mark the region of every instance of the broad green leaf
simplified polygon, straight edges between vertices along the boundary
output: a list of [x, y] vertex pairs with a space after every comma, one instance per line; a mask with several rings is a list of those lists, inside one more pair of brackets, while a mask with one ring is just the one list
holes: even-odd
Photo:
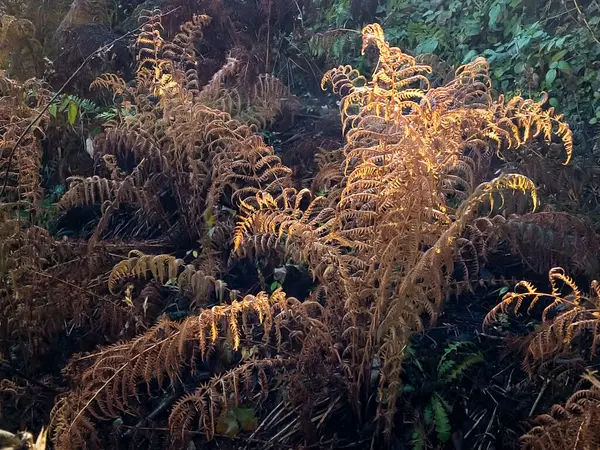
[[507, 68], [505, 67], [499, 66], [494, 69], [494, 76], [497, 78], [501, 78], [507, 70]]
[[549, 99], [549, 102], [550, 106], [554, 107], [558, 107], [559, 103], [557, 99], [558, 98], [553, 97]]
[[243, 431], [255, 431], [258, 425], [258, 420], [255, 414], [253, 409], [249, 408], [236, 408], [235, 413], [239, 422], [241, 426]]
[[72, 102], [69, 104], [68, 113], [68, 120], [71, 125], [74, 125], [77, 117], [78, 111], [78, 107], [76, 103]]
[[227, 409], [220, 417], [217, 423], [216, 432], [221, 435], [225, 435], [230, 437], [234, 437], [238, 435], [240, 430], [238, 422], [235, 411]]
[[562, 47], [565, 41], [567, 36], [563, 36], [555, 41], [555, 45], [559, 48], [563, 48]]
[[552, 61], [558, 61], [560, 60], [566, 55], [567, 51], [568, 50], [563, 50], [557, 53], [552, 57]]
[[488, 23], [489, 27], [493, 27], [497, 23], [498, 17], [501, 13], [503, 9], [501, 3], [497, 3], [490, 9], [489, 14], [489, 21]]
[[470, 50], [464, 57], [462, 63], [462, 64], [466, 64], [470, 62], [477, 56], [478, 52], [475, 50]]
[[589, 120], [589, 124], [593, 125], [597, 124], [598, 120], [598, 119], [594, 117], [595, 118], [593, 118]]
[[57, 105], [55, 104], [51, 104], [48, 109], [48, 111], [51, 116], [51, 117], [56, 118], [57, 110]]
[[571, 69], [570, 66], [568, 62], [564, 60], [562, 60], [557, 63], [557, 68], [562, 71], [568, 73], [572, 70]]
[[437, 48], [439, 43], [437, 39], [435, 38], [429, 38], [420, 43], [415, 49], [415, 52], [419, 54], [428, 53], [433, 53]]
[[523, 72], [525, 67], [525, 65], [523, 62], [519, 62], [515, 65], [514, 70], [515, 74], [519, 74]]
[[61, 112], [65, 110], [71, 102], [70, 98], [68, 96], [64, 96], [59, 109]]
[[545, 80], [548, 85], [553, 85], [551, 84], [555, 81], [557, 74], [557, 70], [553, 68], [554, 69], [551, 69], [546, 73]]
[[275, 281], [271, 283], [270, 288], [271, 292], [273, 292], [282, 286], [278, 281]]

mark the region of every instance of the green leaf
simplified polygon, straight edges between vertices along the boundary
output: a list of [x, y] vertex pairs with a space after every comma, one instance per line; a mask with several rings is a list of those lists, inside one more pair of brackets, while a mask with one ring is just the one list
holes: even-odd
[[480, 351], [476, 354], [472, 354], [467, 357], [462, 363], [455, 367], [451, 371], [446, 378], [451, 381], [463, 375], [471, 366], [481, 362], [483, 362], [483, 355]]
[[552, 57], [552, 61], [557, 61], [562, 60], [562, 58], [566, 55], [567, 51], [568, 50], [563, 50], [557, 53]]
[[70, 104], [69, 102], [68, 113], [68, 120], [71, 125], [74, 125], [76, 120], [79, 108], [78, 107], [76, 103], [72, 102]]
[[546, 73], [545, 80], [548, 86], [549, 85], [553, 85], [551, 84], [555, 81], [557, 74], [557, 70], [553, 68], [554, 69], [551, 69]]
[[505, 294], [509, 291], [509, 287], [507, 286], [505, 286], [501, 288], [499, 292], [499, 296], [503, 296]]
[[282, 286], [278, 281], [275, 281], [271, 283], [270, 288], [271, 292], [273, 292], [279, 288], [283, 287]]
[[57, 105], [55, 104], [51, 104], [48, 109], [48, 111], [52, 118], [56, 118], [57, 110]]
[[592, 125], [593, 125], [597, 124], [598, 120], [598, 119], [594, 117], [595, 118], [590, 119], [588, 123]]
[[231, 437], [237, 436], [240, 430], [236, 414], [234, 410], [226, 410], [220, 417], [217, 423], [216, 428], [216, 432], [221, 435], [225, 435]]
[[562, 48], [563, 45], [567, 37], [568, 36], [563, 36], [555, 41], [555, 45], [559, 48]]
[[451, 435], [451, 428], [446, 410], [443, 404], [442, 400], [438, 394], [434, 394], [431, 400], [431, 407], [433, 414], [435, 425], [436, 433], [439, 441], [445, 443], [450, 439]]
[[423, 41], [415, 48], [415, 52], [419, 54], [430, 53], [432, 53], [437, 49], [439, 42], [436, 38], [430, 38]]
[[462, 64], [466, 64], [470, 62], [477, 56], [478, 52], [475, 50], [470, 50], [464, 57], [462, 63]]
[[571, 69], [569, 63], [566, 61], [562, 60], [557, 63], [557, 68], [563, 72], [567, 72], [565, 73], [571, 72]]
[[433, 421], [434, 420], [433, 415], [431, 402], [429, 403], [428, 403], [424, 410], [423, 415], [424, 421], [427, 426], [429, 426]]
[[557, 98], [553, 97], [549, 99], [549, 102], [550, 106], [555, 107], [555, 108], [558, 107], [559, 103]]
[[498, 17], [502, 12], [503, 8], [501, 4], [497, 3], [490, 9], [489, 14], [489, 19], [488, 26], [493, 28], [496, 23], [497, 23]]
[[508, 68], [507, 67], [499, 66], [494, 69], [494, 76], [499, 79], [504, 75]]
[[514, 73], [517, 74], [519, 74], [523, 72], [525, 67], [525, 65], [523, 62], [519, 62], [515, 65], [514, 69]]
[[243, 431], [255, 431], [258, 426], [258, 420], [255, 414], [253, 409], [249, 408], [236, 408], [235, 411], [236, 416], [241, 426]]
[[68, 96], [64, 96], [60, 106], [59, 111], [63, 112], [68, 106], [69, 105], [71, 101]]

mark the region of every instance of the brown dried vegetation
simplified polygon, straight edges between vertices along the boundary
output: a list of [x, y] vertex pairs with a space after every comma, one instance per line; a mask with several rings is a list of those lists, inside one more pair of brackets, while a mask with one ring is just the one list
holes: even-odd
[[[2, 135], [0, 166], [6, 187], [0, 208], [0, 349], [6, 360], [33, 375], [45, 358], [60, 358], [69, 387], [62, 388], [51, 414], [51, 439], [56, 449], [119, 447], [122, 440], [139, 447], [185, 448], [191, 440], [217, 437], [229, 412], [243, 406], [253, 407], [267, 436], [286, 446], [312, 445], [340, 410], [361, 425], [377, 419], [367, 438], [392, 440], [407, 348], [412, 337], [437, 320], [449, 295], [469, 291], [492, 253], [503, 246], [534, 271], [541, 274], [557, 264], [587, 275], [597, 270], [597, 236], [584, 221], [560, 212], [534, 212], [540, 203], [534, 181], [518, 172], [489, 176], [492, 159], [509, 160], [529, 145], [559, 145], [566, 165], [573, 152], [572, 134], [560, 115], [542, 101], [492, 96], [488, 64], [482, 57], [460, 68], [448, 83], [430, 88], [428, 76], [431, 68], [386, 42], [380, 25], [368, 25], [362, 32], [363, 51], [377, 50], [380, 62], [371, 78], [346, 65], [326, 72], [322, 85], [340, 96], [341, 121], [345, 140], [342, 150], [319, 152], [311, 189], [294, 189], [291, 170], [257, 132], [273, 123], [292, 94], [271, 74], [248, 79], [243, 63], [232, 54], [205, 84], [199, 71], [196, 43], [213, 18], [195, 14], [172, 39], [165, 40], [161, 14], [149, 11], [136, 42], [137, 67], [134, 81], [104, 73], [90, 88], [109, 92], [117, 115], [94, 141], [95, 175], [71, 177], [69, 188], [58, 204], [66, 216], [91, 210], [93, 228], [80, 239], [57, 240], [47, 230], [20, 219], [21, 209], [35, 216], [42, 193], [39, 175], [45, 115], [9, 159], [13, 144], [49, 96], [44, 86], [0, 79]], [[593, 355], [600, 335], [597, 283], [586, 297], [561, 268], [550, 270], [551, 294], [540, 294], [531, 283], [521, 281], [485, 319], [490, 325], [499, 314], [550, 299], [542, 314], [543, 327], [532, 337], [525, 361], [530, 374], [590, 335]], [[287, 296], [280, 287], [257, 293], [251, 281], [233, 287], [231, 273], [243, 266], [258, 270], [258, 284], [264, 285], [263, 262], [303, 266], [315, 282], [305, 299]], [[523, 438], [526, 443], [566, 420], [572, 425], [582, 415], [594, 421], [595, 390], [576, 395]], [[56, 354], [56, 339], [72, 332], [83, 341]], [[7, 378], [0, 390], [23, 396], [17, 384]], [[264, 411], [272, 406], [291, 421], [276, 420]]]

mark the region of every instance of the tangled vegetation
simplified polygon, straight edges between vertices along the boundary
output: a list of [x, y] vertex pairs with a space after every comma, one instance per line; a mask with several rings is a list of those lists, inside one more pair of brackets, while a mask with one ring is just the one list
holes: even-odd
[[[273, 0], [253, 2], [126, 2], [78, 1], [56, 5], [55, 14], [38, 23], [30, 5], [0, 1], [4, 13], [0, 84], [0, 409], [0, 447], [54, 449], [163, 448], [460, 448], [585, 449], [599, 445], [597, 418], [600, 383], [593, 372], [600, 335], [598, 238], [593, 220], [595, 187], [575, 169], [581, 145], [564, 115], [551, 81], [520, 96], [498, 73], [502, 58], [463, 54], [469, 43], [446, 49], [441, 32], [430, 33], [431, 19], [423, 23], [415, 55], [392, 44], [401, 37], [392, 19], [419, 15], [409, 2], [334, 2], [336, 20], [363, 23], [358, 43], [340, 44], [321, 63], [355, 47], [357, 53], [319, 78], [323, 97], [292, 91], [278, 74], [286, 57], [306, 46], [316, 52], [313, 70], [327, 41], [341, 36], [315, 34], [296, 46], [297, 33], [322, 20], [310, 4]], [[70, 43], [98, 28], [97, 41], [63, 49], [64, 68], [48, 70], [53, 43], [35, 31], [51, 24]], [[474, 20], [487, 14], [491, 37], [520, 2], [491, 2]], [[451, 52], [456, 69], [440, 71], [439, 63], [418, 53]], [[454, 19], [452, 4], [442, 28]], [[591, 37], [597, 23], [585, 19]], [[312, 74], [306, 73], [301, 86], [309, 86]], [[93, 58], [79, 52], [90, 45]]]

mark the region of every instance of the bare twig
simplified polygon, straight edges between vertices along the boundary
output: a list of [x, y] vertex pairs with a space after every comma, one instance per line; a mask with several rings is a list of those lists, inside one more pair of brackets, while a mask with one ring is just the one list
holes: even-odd
[[573, 0], [574, 5], [577, 10], [579, 16], [585, 25], [595, 42], [600, 45], [600, 41], [596, 36], [593, 30], [586, 19], [585, 16], [578, 3], [577, 0]]
[[550, 380], [545, 378], [545, 382], [536, 399], [529, 413], [529, 417], [533, 416], [533, 414], [540, 400], [548, 386], [550, 382]]

